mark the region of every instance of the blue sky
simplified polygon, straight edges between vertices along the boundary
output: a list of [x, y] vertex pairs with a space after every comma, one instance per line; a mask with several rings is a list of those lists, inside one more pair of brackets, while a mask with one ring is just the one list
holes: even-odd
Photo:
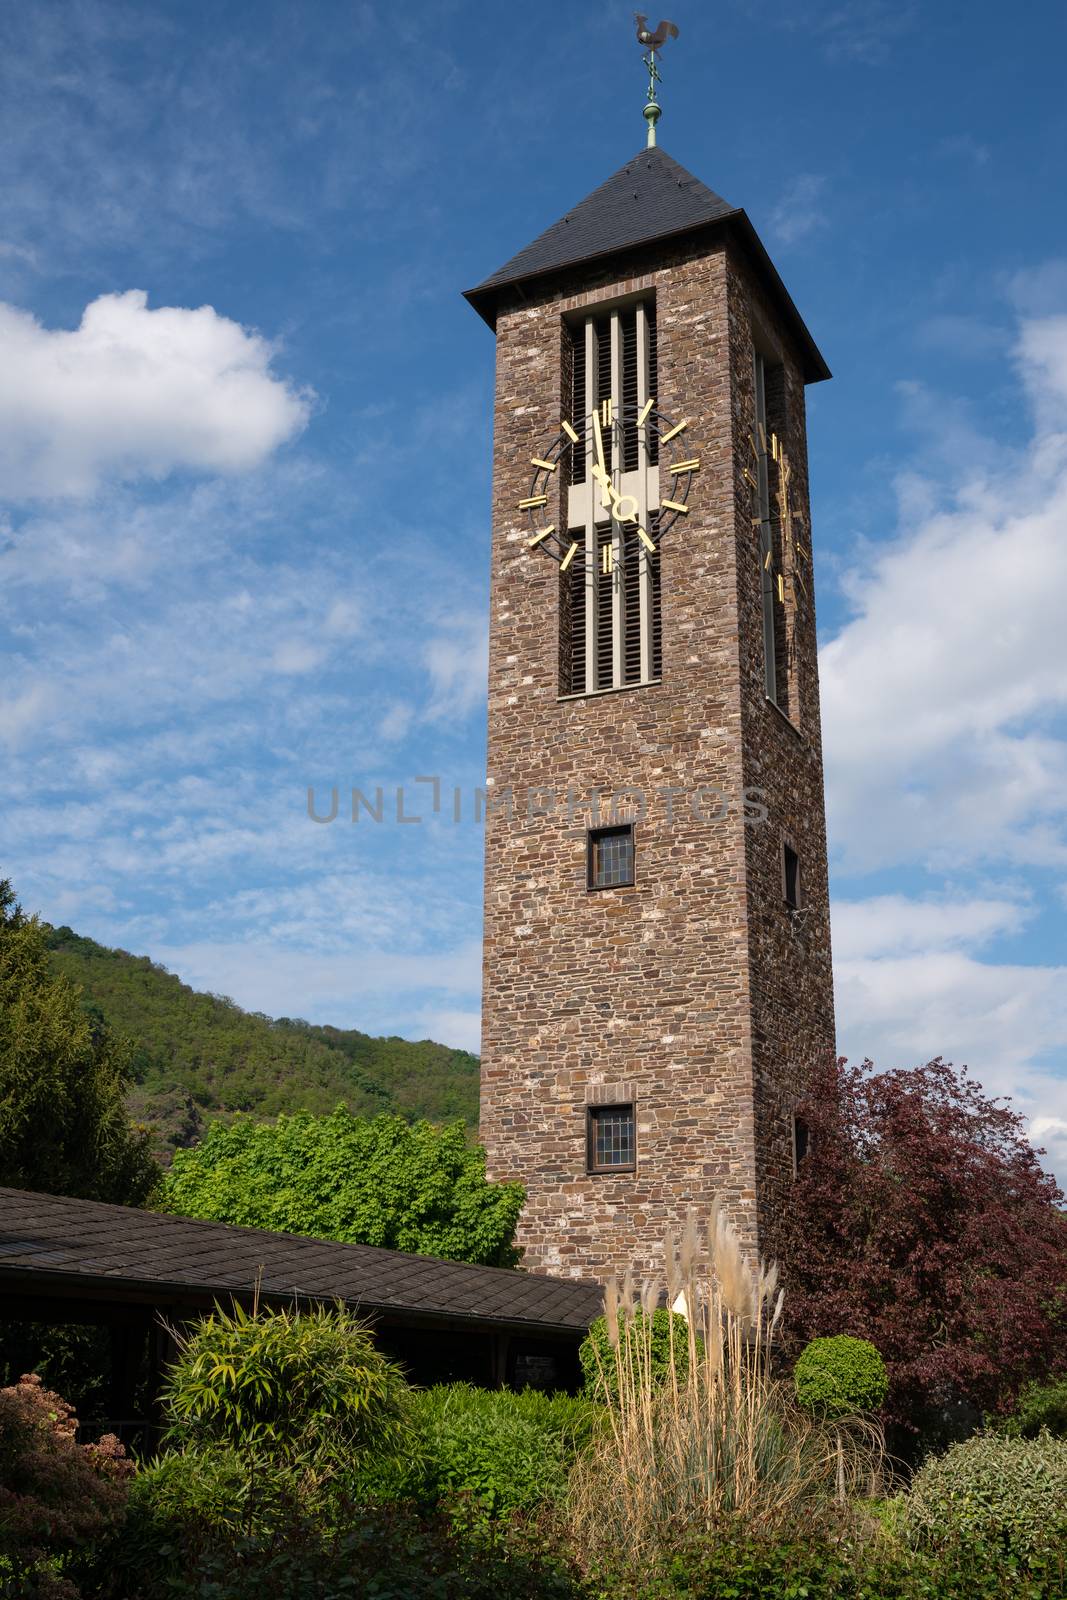
[[[627, 7], [577, 3], [565, 11], [457, 4], [106, 4], [38, 1], [0, 16], [0, 778], [2, 871], [45, 918], [162, 961], [188, 981], [268, 1012], [477, 1046], [482, 842], [468, 800], [483, 776], [492, 337], [459, 296], [631, 157], [643, 142], [642, 71]], [[991, 3], [671, 3], [682, 37], [664, 53], [662, 146], [754, 220], [836, 375], [809, 392], [840, 1048], [891, 1066], [943, 1053], [1016, 1102], [1067, 1174], [1067, 663], [1062, 617], [1067, 584], [1067, 112], [1061, 87], [1067, 23], [1062, 5], [1034, 3], [1021, 27]], [[308, 821], [305, 791], [404, 785], [439, 774], [447, 809], [414, 827]], [[464, 820], [449, 820], [453, 785], [464, 791]]]

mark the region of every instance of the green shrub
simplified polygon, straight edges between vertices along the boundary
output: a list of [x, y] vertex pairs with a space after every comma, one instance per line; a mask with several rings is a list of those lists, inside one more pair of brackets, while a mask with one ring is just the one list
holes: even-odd
[[409, 1390], [398, 1369], [377, 1352], [363, 1324], [344, 1308], [246, 1312], [238, 1305], [231, 1314], [218, 1309], [181, 1338], [179, 1358], [169, 1372], [162, 1396], [171, 1443], [229, 1445], [245, 1454], [265, 1451], [278, 1460], [313, 1457], [319, 1468], [352, 1464], [371, 1449], [387, 1452], [402, 1446]]
[[1002, 1431], [1009, 1437], [1035, 1438], [1044, 1430], [1058, 1438], [1067, 1438], [1067, 1375], [1043, 1384], [1032, 1382], [1020, 1392], [1014, 1412], [1002, 1425]]
[[780, 1541], [755, 1538], [746, 1529], [727, 1526], [696, 1542], [673, 1559], [668, 1568], [643, 1587], [615, 1574], [611, 1593], [632, 1600], [757, 1600], [1010, 1600], [1064, 1600], [1064, 1568], [1055, 1559], [1042, 1569], [1024, 1570], [1001, 1553], [978, 1548], [957, 1548], [936, 1554], [915, 1552], [818, 1531]]
[[[675, 1368], [680, 1378], [688, 1372], [688, 1326], [685, 1317], [661, 1307], [651, 1313], [651, 1339], [646, 1338], [647, 1313], [638, 1309], [629, 1320], [634, 1345], [650, 1351], [651, 1375], [654, 1384], [659, 1385], [670, 1373], [672, 1323]], [[584, 1381], [584, 1391], [589, 1397], [599, 1399], [617, 1399], [617, 1366], [605, 1316], [600, 1316], [593, 1322], [579, 1352]], [[621, 1307], [617, 1314], [620, 1331], [624, 1329], [624, 1314]], [[703, 1355], [703, 1343], [698, 1339], [699, 1353]]]
[[596, 1410], [589, 1402], [563, 1395], [547, 1396], [536, 1391], [483, 1390], [461, 1382], [413, 1393], [412, 1416], [416, 1439], [398, 1463], [372, 1463], [362, 1486], [431, 1503], [449, 1503], [460, 1520], [491, 1522], [517, 1512], [531, 1514], [562, 1499], [570, 1467], [577, 1453], [592, 1435]]
[[953, 1447], [942, 1456], [929, 1460], [915, 1476], [903, 1507], [904, 1525], [917, 1546], [936, 1549], [960, 1542], [997, 1547], [1022, 1560], [1067, 1546], [1067, 1442], [1046, 1434], [1033, 1441], [1009, 1439], [983, 1433]]
[[800, 1403], [814, 1413], [832, 1419], [881, 1409], [889, 1388], [886, 1367], [877, 1349], [869, 1341], [844, 1335], [813, 1339], [805, 1348], [795, 1364], [793, 1378], [796, 1395]]
[[577, 1600], [579, 1591], [564, 1562], [537, 1552], [519, 1530], [481, 1541], [469, 1528], [462, 1539], [443, 1519], [422, 1517], [403, 1505], [362, 1505], [349, 1500], [333, 1480], [324, 1486], [302, 1468], [259, 1460], [252, 1471], [241, 1453], [222, 1447], [170, 1454], [149, 1466], [136, 1481], [124, 1530], [101, 1555], [96, 1596], [103, 1600], [220, 1600], [292, 1600]]

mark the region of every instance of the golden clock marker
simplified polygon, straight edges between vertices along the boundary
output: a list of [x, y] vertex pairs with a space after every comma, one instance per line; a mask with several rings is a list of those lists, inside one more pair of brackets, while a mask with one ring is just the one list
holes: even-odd
[[601, 571], [603, 575], [609, 575], [611, 571], [612, 561], [612, 553], [610, 544], [605, 544], [602, 549], [601, 560]]
[[558, 464], [543, 458], [536, 458], [531, 458], [531, 464], [537, 468], [555, 472]]
[[688, 425], [688, 419], [686, 419], [676, 425], [665, 433], [660, 438], [660, 445], [665, 444], [682, 432]]
[[579, 435], [568, 421], [563, 420], [561, 424], [563, 430], [572, 443], [579, 443]]
[[604, 426], [610, 426], [613, 421], [613, 400], [609, 398], [603, 401], [601, 409], [601, 419]]
[[541, 495], [528, 497], [522, 500], [518, 503], [518, 509], [522, 510], [535, 508], [547, 505], [548, 499], [547, 493]]
[[692, 458], [690, 459], [670, 466], [669, 470], [671, 474], [692, 473], [700, 470], [700, 462], [699, 458]]
[[667, 509], [675, 512], [681, 515], [688, 515], [688, 507], [684, 503], [668, 499], [662, 499], [660, 502], [661, 509]]
[[640, 427], [646, 422], [655, 404], [654, 397], [648, 399], [637, 417], [637, 426]]
[[643, 527], [638, 525], [636, 531], [646, 548], [651, 552], [655, 553], [656, 547], [654, 542]]
[[526, 541], [527, 547], [531, 549], [535, 547], [551, 535], [555, 530], [555, 525], [550, 525], [542, 530]]
[[574, 541], [560, 563], [560, 568], [561, 572], [565, 572], [570, 566], [579, 547], [577, 541]]

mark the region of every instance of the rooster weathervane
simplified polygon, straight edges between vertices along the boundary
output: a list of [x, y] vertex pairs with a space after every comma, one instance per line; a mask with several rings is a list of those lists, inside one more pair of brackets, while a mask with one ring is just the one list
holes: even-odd
[[656, 84], [662, 81], [658, 68], [656, 54], [670, 38], [678, 38], [679, 32], [677, 25], [670, 21], [662, 20], [654, 32], [647, 27], [647, 16], [635, 13], [637, 28], [637, 41], [648, 51], [643, 60], [649, 74], [649, 85], [644, 114], [648, 125], [647, 143], [649, 148], [656, 146], [656, 126], [662, 111], [656, 99]]

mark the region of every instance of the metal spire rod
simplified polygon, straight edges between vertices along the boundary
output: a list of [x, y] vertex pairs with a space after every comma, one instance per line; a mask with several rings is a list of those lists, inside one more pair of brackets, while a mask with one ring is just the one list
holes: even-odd
[[647, 145], [650, 149], [656, 146], [656, 128], [661, 112], [656, 96], [656, 85], [662, 80], [655, 54], [669, 38], [678, 38], [679, 30], [673, 22], [661, 21], [654, 33], [646, 27], [647, 17], [641, 14], [634, 14], [637, 25], [637, 41], [648, 50], [642, 59], [648, 71], [649, 81], [646, 103], [643, 112], [647, 125]]

